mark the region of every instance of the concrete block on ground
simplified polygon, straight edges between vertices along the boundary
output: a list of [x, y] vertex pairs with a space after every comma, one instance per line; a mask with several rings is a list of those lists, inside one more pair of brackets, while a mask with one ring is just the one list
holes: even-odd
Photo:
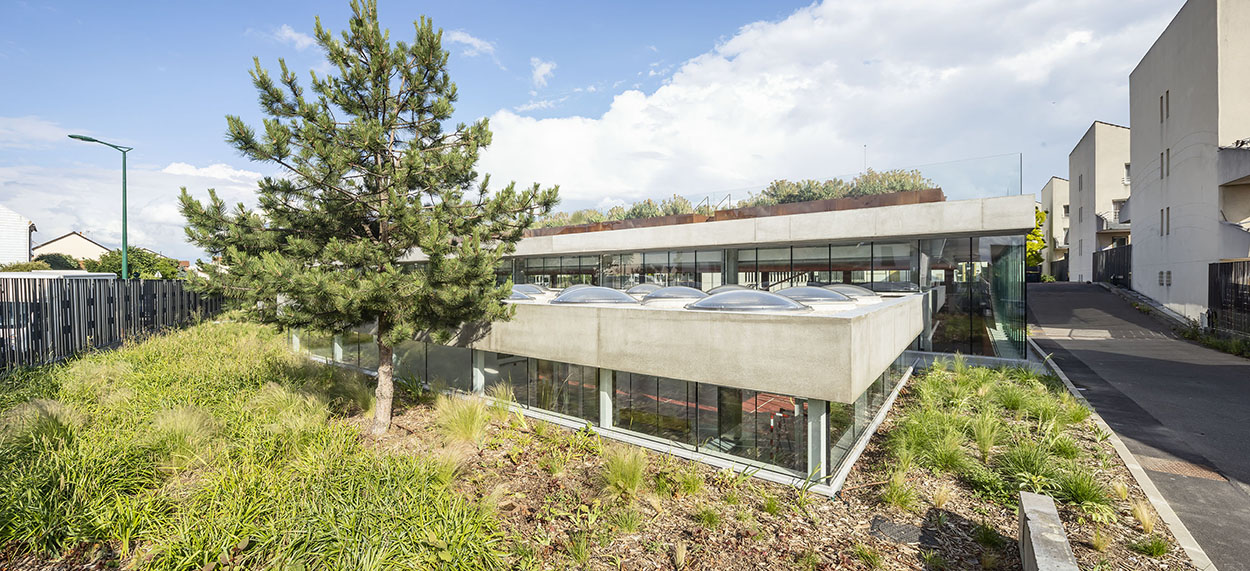
[[1078, 571], [1079, 568], [1060, 519], [1053, 499], [1049, 496], [1021, 491], [1020, 495], [1019, 510], [1019, 545], [1022, 567], [1025, 571]]

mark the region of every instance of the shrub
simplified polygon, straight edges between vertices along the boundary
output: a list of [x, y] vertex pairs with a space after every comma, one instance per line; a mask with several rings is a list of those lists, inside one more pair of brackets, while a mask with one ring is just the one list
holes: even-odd
[[439, 395], [435, 405], [436, 421], [439, 429], [448, 440], [469, 443], [475, 445], [479, 445], [485, 436], [490, 417], [485, 401], [481, 398], [471, 397], [464, 398], [448, 395]]
[[1165, 538], [1155, 535], [1150, 536], [1129, 544], [1129, 548], [1136, 552], [1152, 557], [1158, 558], [1166, 555], [1171, 548]]
[[619, 445], [609, 447], [605, 450], [603, 478], [604, 491], [610, 496], [618, 498], [631, 499], [637, 496], [642, 488], [648, 463], [648, 459], [644, 450], [634, 447]]
[[1106, 486], [1092, 473], [1080, 468], [1074, 468], [1060, 474], [1055, 481], [1056, 496], [1063, 501], [1074, 504], [1110, 505], [1110, 497]]

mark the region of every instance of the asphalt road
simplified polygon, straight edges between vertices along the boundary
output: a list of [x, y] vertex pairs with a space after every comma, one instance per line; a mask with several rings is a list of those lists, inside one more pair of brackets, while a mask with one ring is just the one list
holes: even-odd
[[1142, 313], [1121, 298], [1096, 285], [1059, 283], [1030, 284], [1027, 291], [1032, 337], [1045, 352], [1053, 353], [1055, 361], [1133, 452], [1187, 528], [1220, 571], [1250, 570], [1250, 437], [1250, 360], [1211, 350], [1176, 336], [1166, 325]]

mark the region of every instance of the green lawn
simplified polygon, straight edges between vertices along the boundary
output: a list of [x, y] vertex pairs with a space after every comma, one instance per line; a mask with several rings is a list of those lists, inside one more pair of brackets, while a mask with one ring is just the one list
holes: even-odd
[[112, 351], [88, 356], [63, 365], [21, 372], [4, 380], [0, 399], [0, 548], [9, 558], [22, 551], [53, 557], [86, 544], [108, 543], [135, 567], [154, 569], [199, 568], [211, 562], [244, 568], [329, 569], [438, 568], [461, 569], [501, 568], [503, 536], [493, 515], [451, 490], [453, 468], [433, 458], [379, 453], [362, 445], [359, 432], [342, 419], [371, 406], [370, 390], [358, 376], [304, 362], [288, 352], [280, 335], [265, 327], [236, 323], [207, 323]]

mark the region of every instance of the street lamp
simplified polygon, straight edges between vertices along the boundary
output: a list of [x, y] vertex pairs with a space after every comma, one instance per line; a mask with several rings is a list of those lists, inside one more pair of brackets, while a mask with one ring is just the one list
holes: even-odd
[[128, 267], [127, 252], [128, 248], [127, 237], [127, 217], [126, 194], [126, 166], [127, 152], [134, 149], [131, 147], [119, 146], [84, 135], [70, 134], [70, 138], [87, 142], [99, 143], [110, 147], [122, 153], [122, 279], [128, 279]]

